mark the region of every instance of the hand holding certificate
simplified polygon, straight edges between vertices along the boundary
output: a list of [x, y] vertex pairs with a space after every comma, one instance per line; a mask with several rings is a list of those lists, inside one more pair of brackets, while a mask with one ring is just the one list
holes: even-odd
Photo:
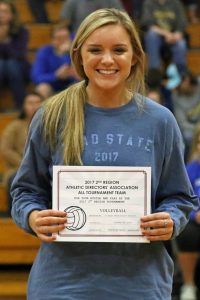
[[140, 218], [150, 213], [150, 194], [151, 172], [149, 167], [116, 167], [62, 166], [54, 166], [53, 171], [53, 209], [67, 212], [67, 221], [66, 228], [56, 234], [56, 241], [78, 241], [101, 242], [148, 242], [146, 238], [141, 234], [140, 225]]

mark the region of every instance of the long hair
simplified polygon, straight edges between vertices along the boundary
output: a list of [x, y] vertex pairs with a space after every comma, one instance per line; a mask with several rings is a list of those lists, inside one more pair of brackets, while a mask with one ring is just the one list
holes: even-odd
[[[132, 92], [132, 94], [137, 93], [144, 94], [144, 89], [145, 55], [142, 48], [139, 36], [134, 23], [126, 12], [115, 9], [99, 9], [87, 16], [80, 26], [73, 41], [71, 49], [71, 56], [72, 62], [76, 70], [82, 81], [71, 86], [64, 91], [54, 96], [45, 103], [43, 119], [44, 123], [44, 132], [46, 140], [49, 142], [51, 148], [55, 150], [58, 132], [60, 133], [59, 142], [63, 144], [64, 148], [63, 157], [65, 165], [82, 165], [81, 155], [84, 148], [84, 105], [86, 101], [86, 89], [88, 81], [82, 65], [81, 52], [82, 46], [91, 33], [103, 26], [113, 24], [120, 25], [126, 30], [129, 35], [136, 62], [132, 67], [129, 76], [126, 81], [128, 90]], [[138, 106], [142, 106], [142, 103], [138, 100]]]
[[189, 160], [189, 161], [196, 160], [194, 159], [200, 160], [200, 154], [198, 150], [197, 149], [197, 145], [200, 141], [200, 123], [197, 123], [194, 130], [192, 142], [190, 151]]
[[15, 1], [13, 0], [0, 0], [0, 4], [3, 4], [1, 3], [8, 5], [12, 13], [13, 17], [10, 23], [10, 25], [9, 34], [12, 35], [16, 34], [19, 30], [21, 28], [22, 24], [20, 21], [19, 16], [17, 9], [15, 5]]

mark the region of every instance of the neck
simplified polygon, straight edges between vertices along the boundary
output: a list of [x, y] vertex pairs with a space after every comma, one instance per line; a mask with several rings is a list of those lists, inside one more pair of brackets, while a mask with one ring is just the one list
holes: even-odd
[[116, 92], [116, 90], [112, 92], [104, 91], [92, 91], [92, 89], [88, 87], [87, 88], [87, 93], [88, 103], [93, 105], [97, 107], [108, 108], [113, 108], [122, 106], [128, 103], [131, 99], [133, 95], [131, 92], [126, 89], [126, 90]]

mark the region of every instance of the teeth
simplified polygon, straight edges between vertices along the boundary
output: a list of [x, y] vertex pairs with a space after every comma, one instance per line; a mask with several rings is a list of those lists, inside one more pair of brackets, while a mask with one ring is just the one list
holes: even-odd
[[116, 70], [99, 70], [99, 73], [106, 74], [112, 74], [116, 73]]

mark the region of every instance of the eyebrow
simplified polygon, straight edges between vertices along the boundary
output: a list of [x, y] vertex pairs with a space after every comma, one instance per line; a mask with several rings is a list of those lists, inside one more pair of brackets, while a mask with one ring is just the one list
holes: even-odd
[[[95, 47], [99, 47], [103, 45], [99, 44], [89, 44], [86, 46], [92, 47], [90, 46]], [[114, 46], [118, 46], [119, 48], [119, 46], [124, 47], [125, 46], [126, 48], [127, 44], [114, 44]]]

